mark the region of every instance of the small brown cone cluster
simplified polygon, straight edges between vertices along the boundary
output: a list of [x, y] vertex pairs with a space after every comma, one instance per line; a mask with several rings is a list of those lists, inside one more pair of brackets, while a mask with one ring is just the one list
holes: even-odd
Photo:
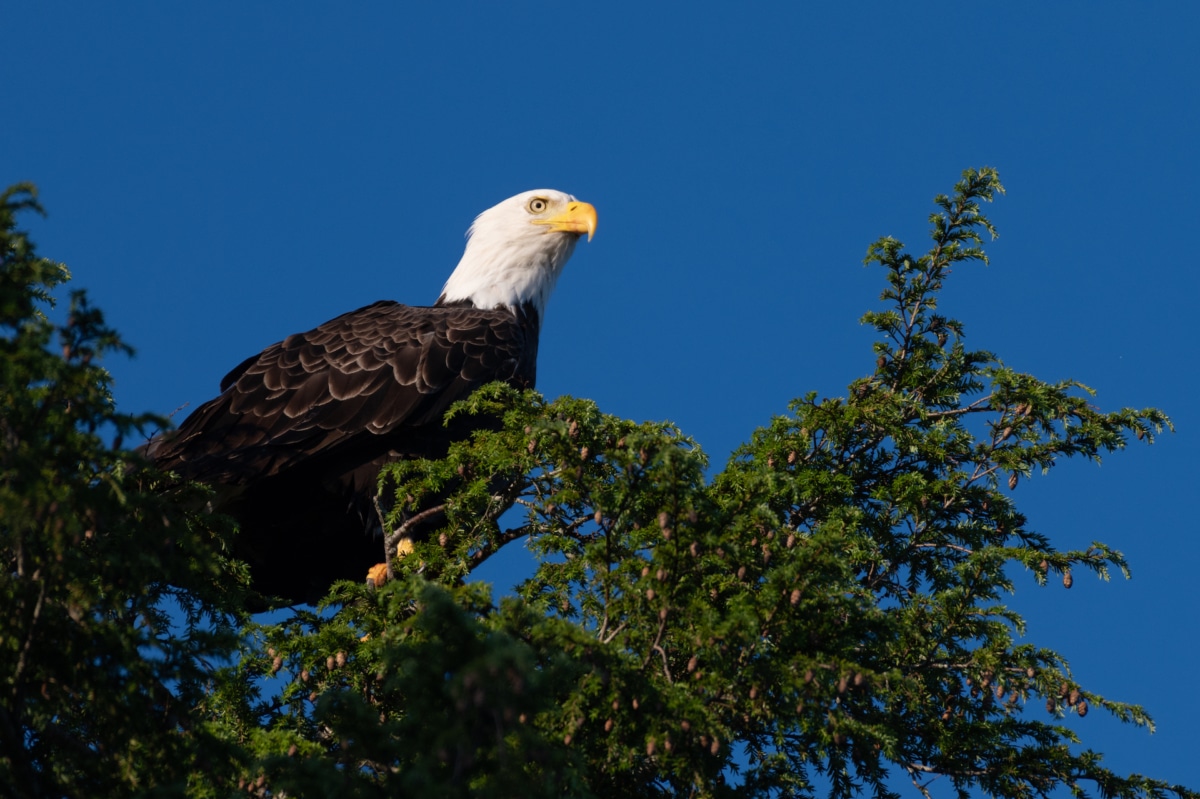
[[[1089, 705], [1078, 688], [1073, 688], [1064, 682], [1060, 686], [1058, 693], [1058, 700], [1073, 708], [1081, 718], [1086, 717], [1089, 711]], [[1048, 712], [1053, 713], [1057, 707], [1054, 697], [1047, 697], [1046, 706]]]

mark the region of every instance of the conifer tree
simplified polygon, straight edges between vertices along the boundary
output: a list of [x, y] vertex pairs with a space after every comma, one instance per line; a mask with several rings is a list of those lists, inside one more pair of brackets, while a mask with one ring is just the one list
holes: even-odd
[[210, 734], [193, 710], [208, 689], [205, 660], [234, 654], [233, 617], [219, 609], [238, 581], [237, 570], [221, 553], [221, 538], [187, 510], [196, 492], [159, 492], [141, 459], [121, 447], [122, 438], [157, 421], [153, 417], [118, 414], [109, 391], [110, 376], [99, 364], [104, 355], [130, 351], [81, 292], [72, 292], [65, 321], [56, 327], [47, 316], [54, 289], [70, 278], [65, 266], [38, 256], [27, 234], [16, 227], [18, 213], [40, 211], [32, 186], [19, 185], [0, 193], [0, 559], [0, 795], [19, 797], [66, 796], [99, 797], [182, 791], [192, 773], [211, 761], [235, 758], [238, 751]]
[[[164, 494], [135, 455], [105, 447], [89, 431], [71, 456], [40, 478], [8, 442], [39, 438], [32, 430], [81, 431], [90, 421], [122, 429], [143, 421], [117, 416], [105, 391], [108, 377], [81, 355], [117, 345], [84, 304], [72, 319], [96, 319], [61, 356], [46, 353], [48, 323], [31, 310], [62, 274], [47, 262], [5, 284], [5, 332], [37, 328], [41, 337], [20, 345], [46, 363], [26, 374], [5, 360], [5, 382], [35, 414], [39, 392], [70, 389], [72, 416], [54, 429], [29, 422], [4, 435], [5, 591], [21, 610], [4, 630], [3, 658], [18, 658], [17, 640], [34, 642], [19, 677], [22, 704], [3, 699], [5, 718], [28, 718], [22, 737], [5, 739], [3, 768], [40, 777], [51, 764], [69, 779], [91, 779], [131, 735], [108, 720], [135, 705], [156, 742], [110, 793], [184, 784], [193, 795], [481, 796], [926, 796], [935, 777], [962, 796], [1044, 797], [1060, 790], [1107, 797], [1200, 796], [1145, 776], [1115, 774], [1062, 723], [1065, 716], [1104, 712], [1138, 726], [1152, 724], [1143, 709], [1100, 696], [1076, 680], [1051, 642], [1026, 642], [1022, 617], [1004, 602], [1011, 592], [1050, 582], [1069, 588], [1076, 573], [1128, 573], [1121, 553], [1098, 541], [1084, 551], [1061, 551], [1019, 511], [1020, 481], [1069, 457], [1093, 459], [1171, 428], [1166, 415], [1152, 408], [1099, 411], [1080, 382], [1044, 382], [964, 344], [963, 325], [938, 307], [950, 271], [985, 260], [984, 235], [996, 235], [981, 207], [1003, 190], [994, 169], [967, 170], [951, 195], [936, 198], [928, 250], [917, 256], [889, 237], [870, 246], [866, 262], [886, 279], [880, 308], [862, 319], [878, 333], [862, 376], [838, 399], [805, 394], [755, 432], [718, 471], [694, 442], [670, 424], [630, 422], [604, 414], [590, 401], [490, 386], [451, 411], [491, 420], [441, 460], [394, 464], [382, 488], [397, 498], [389, 524], [393, 579], [381, 587], [339, 583], [322, 607], [240, 625], [236, 656], [219, 660], [221, 624], [209, 624], [210, 638], [185, 639], [166, 623], [163, 597], [227, 625], [241, 588], [219, 555], [224, 536], [191, 497]], [[519, 539], [535, 553], [537, 570], [506, 597], [469, 578], [478, 565]], [[98, 673], [59, 664], [46, 619], [71, 616], [74, 600], [93, 630], [110, 623], [122, 636], [81, 636], [71, 644], [74, 661], [95, 663], [98, 651], [124, 667]], [[61, 718], [93, 736], [74, 756], [28, 746]], [[84, 714], [65, 700], [83, 687], [106, 700]], [[144, 571], [104, 568], [136, 547]], [[151, 545], [170, 529], [172, 557], [164, 560]], [[48, 511], [52, 487], [76, 504]], [[144, 617], [163, 656], [147, 657]], [[37, 540], [39, 577], [30, 570], [29, 540]], [[7, 275], [26, 256], [4, 256]], [[10, 192], [6, 209], [29, 201]]]
[[[980, 206], [1003, 191], [995, 170], [967, 170], [952, 195], [936, 197], [929, 251], [915, 256], [890, 237], [871, 245], [866, 261], [886, 278], [882, 308], [863, 317], [878, 333], [869, 371], [840, 398], [802, 397], [763, 427], [713, 476], [698, 446], [671, 425], [629, 422], [603, 414], [588, 400], [543, 398], [498, 387], [478, 393], [454, 412], [503, 418], [501, 430], [483, 429], [440, 461], [396, 464], [386, 481], [398, 498], [391, 543], [439, 514], [445, 526], [393, 565], [399, 578], [379, 591], [344, 585], [333, 597], [336, 615], [306, 614], [260, 632], [271, 656], [243, 662], [244, 680], [268, 667], [282, 689], [256, 708], [271, 733], [260, 741], [263, 785], [291, 794], [314, 781], [349, 795], [368, 795], [384, 785], [406, 795], [752, 796], [891, 795], [906, 783], [922, 794], [931, 779], [942, 775], [963, 795], [1038, 796], [1061, 788], [1124, 797], [1195, 794], [1140, 776], [1111, 773], [1098, 754], [1078, 748], [1061, 718], [1097, 710], [1144, 727], [1151, 723], [1143, 709], [1101, 697], [1076, 681], [1056, 650], [1021, 640], [1024, 620], [1003, 602], [1022, 566], [1032, 584], [1055, 580], [1069, 587], [1075, 572], [1127, 572], [1120, 553], [1099, 541], [1085, 551], [1061, 551], [1030, 527], [1014, 501], [1020, 480], [1071, 456], [1096, 459], [1134, 439], [1149, 442], [1170, 423], [1157, 409], [1095, 411], [1087, 387], [1073, 381], [1047, 383], [964, 345], [962, 323], [940, 312], [938, 296], [953, 268], [984, 260], [983, 234], [996, 234]], [[510, 541], [526, 538], [539, 559], [536, 573], [504, 599], [467, 580], [472, 569]]]

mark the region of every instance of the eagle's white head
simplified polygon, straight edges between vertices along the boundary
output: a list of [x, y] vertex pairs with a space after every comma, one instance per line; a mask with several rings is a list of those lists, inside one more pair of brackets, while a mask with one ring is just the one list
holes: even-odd
[[470, 228], [464, 254], [443, 288], [438, 304], [469, 300], [475, 307], [489, 309], [502, 306], [515, 310], [526, 303], [533, 303], [540, 320], [544, 319], [545, 306], [559, 276], [581, 235], [586, 233], [590, 241], [596, 227], [598, 217], [593, 206], [560, 191], [541, 189], [525, 192], [509, 198], [481, 213]]

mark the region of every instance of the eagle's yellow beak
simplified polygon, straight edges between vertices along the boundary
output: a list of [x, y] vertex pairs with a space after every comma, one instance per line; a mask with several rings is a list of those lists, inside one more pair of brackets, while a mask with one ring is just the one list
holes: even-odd
[[579, 234], [586, 233], [589, 241], [592, 239], [597, 225], [597, 214], [595, 208], [590, 203], [574, 201], [568, 204], [567, 210], [560, 214], [543, 219], [531, 220], [532, 224], [548, 226], [551, 231], [568, 232]]

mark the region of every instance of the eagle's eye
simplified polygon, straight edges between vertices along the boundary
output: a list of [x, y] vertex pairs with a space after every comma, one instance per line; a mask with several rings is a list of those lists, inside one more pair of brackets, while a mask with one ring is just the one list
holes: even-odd
[[527, 207], [528, 211], [533, 214], [539, 214], [545, 212], [547, 209], [549, 204], [547, 199], [542, 197], [535, 197], [528, 201]]

